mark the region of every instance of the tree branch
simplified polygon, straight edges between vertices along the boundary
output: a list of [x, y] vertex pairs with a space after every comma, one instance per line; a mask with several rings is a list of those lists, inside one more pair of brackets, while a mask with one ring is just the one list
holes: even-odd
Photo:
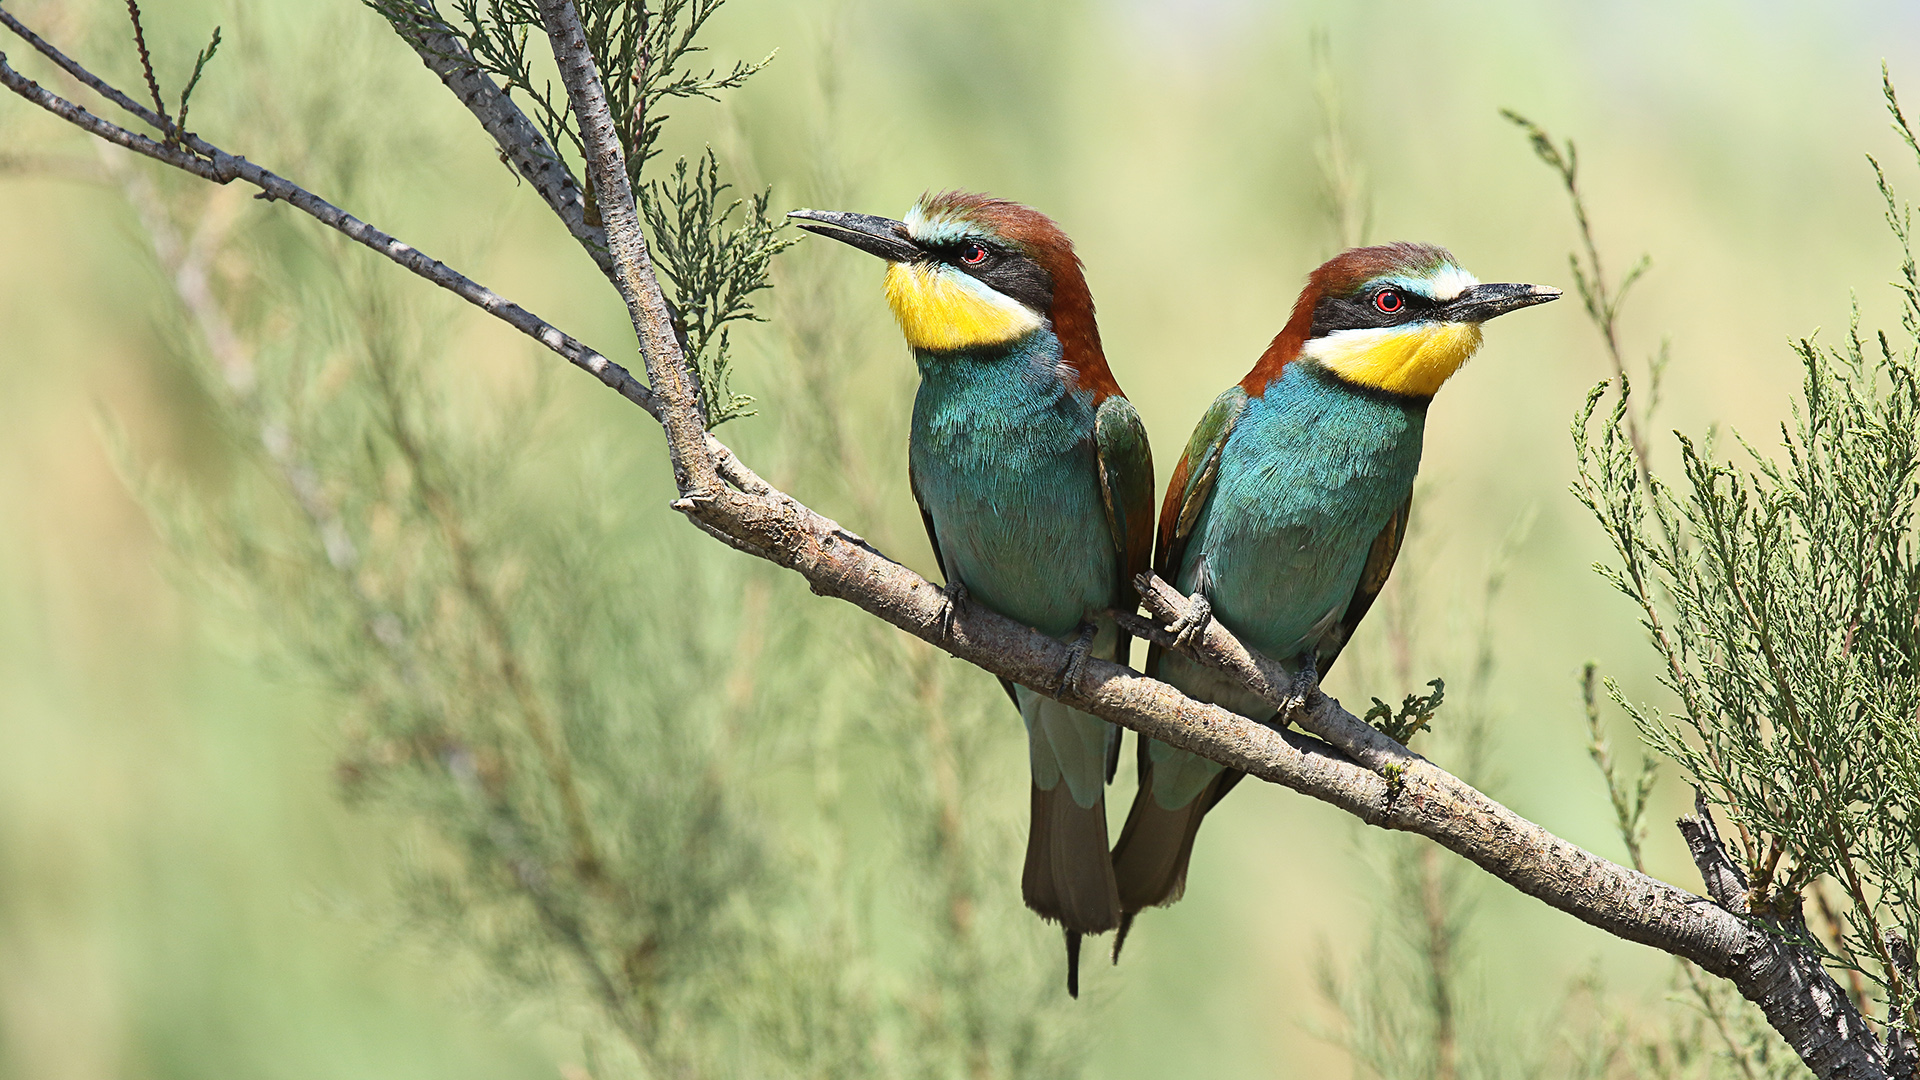
[[434, 18], [426, 5], [381, 4], [379, 9], [396, 31], [493, 138], [502, 156], [536, 191], [610, 281], [616, 278], [605, 229], [587, 222], [585, 195], [565, 162], [536, 125], [482, 67], [460, 36], [446, 23]]
[[[1286, 697], [1284, 672], [1242, 646], [1218, 623], [1208, 626], [1192, 654], [1236, 674], [1299, 725], [1326, 740], [1274, 730], [1113, 663], [1089, 659], [1077, 684], [1062, 684], [1069, 646], [976, 604], [953, 605], [942, 590], [759, 478], [705, 430], [698, 394], [654, 275], [600, 76], [570, 0], [541, 0], [541, 11], [583, 136], [617, 284], [634, 323], [654, 392], [635, 383], [625, 370], [470, 280], [276, 175], [183, 132], [175, 149], [108, 123], [49, 93], [0, 62], [0, 83], [65, 119], [103, 138], [219, 183], [242, 179], [521, 329], [645, 408], [664, 426], [680, 498], [672, 505], [705, 531], [742, 550], [802, 574], [816, 593], [840, 598], [962, 659], [1158, 740], [1327, 802], [1371, 824], [1428, 836], [1513, 886], [1614, 935], [1673, 953], [1734, 981], [1821, 1077], [1870, 1078], [1888, 1076], [1881, 1046], [1816, 960], [1781, 937], [1783, 926], [1730, 911], [1732, 893], [1717, 904], [1586, 852], [1521, 817], [1370, 727], [1316, 690], [1301, 700]], [[145, 110], [49, 48], [0, 11], [0, 20], [65, 69], [145, 121]], [[1162, 583], [1147, 582], [1148, 607], [1160, 616], [1184, 610], [1184, 600]], [[1714, 858], [1702, 858], [1710, 889], [1725, 894]], [[1692, 844], [1711, 824], [1682, 826]], [[1716, 836], [1701, 851], [1726, 859]]]
[[608, 105], [600, 74], [572, 0], [540, 0], [540, 12], [587, 151], [587, 166], [615, 266], [615, 279], [638, 337], [649, 380], [662, 405], [654, 414], [665, 430], [676, 486], [683, 497], [717, 489], [721, 484], [707, 447], [707, 435], [700, 394], [684, 351], [673, 330], [672, 319], [652, 265], [613, 116]]
[[[101, 138], [221, 185], [239, 179], [261, 190], [259, 198], [283, 201], [508, 324], [597, 378], [657, 418], [661, 406], [653, 393], [622, 367], [538, 317], [440, 262], [357, 218], [305, 189], [243, 158], [226, 152], [191, 133], [181, 133], [178, 149], [122, 128], [51, 92], [13, 69], [0, 51], [0, 84], [53, 114]], [[0, 23], [19, 34], [69, 73], [144, 121], [157, 124], [159, 118], [34, 36], [1, 8]]]
[[1742, 917], [1743, 937], [1730, 972], [1715, 972], [1731, 979], [1744, 997], [1758, 1004], [1772, 1025], [1816, 1075], [1823, 1078], [1912, 1077], [1911, 1069], [1894, 1072], [1886, 1048], [1865, 1022], [1846, 993], [1830, 975], [1815, 952], [1795, 942], [1810, 938], [1796, 902], [1791, 912], [1750, 912], [1748, 881], [1728, 853], [1710, 816], [1704, 791], [1696, 790], [1695, 815], [1683, 817], [1676, 823], [1713, 899], [1729, 913]]

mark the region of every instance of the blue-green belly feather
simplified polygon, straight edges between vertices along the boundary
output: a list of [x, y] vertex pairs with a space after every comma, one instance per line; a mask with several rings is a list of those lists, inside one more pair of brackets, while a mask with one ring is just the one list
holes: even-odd
[[[1214, 615], [1244, 643], [1289, 667], [1341, 619], [1354, 593], [1373, 542], [1410, 493], [1420, 460], [1425, 403], [1364, 392], [1340, 383], [1306, 361], [1289, 364], [1260, 397], [1250, 398], [1222, 448], [1217, 477], [1177, 572], [1176, 584], [1183, 592], [1203, 592], [1212, 603]], [[1157, 674], [1192, 695], [1262, 720], [1271, 710], [1244, 688], [1176, 654], [1163, 655]], [[1186, 805], [1220, 767], [1167, 746], [1153, 744], [1154, 796], [1167, 810]]]
[[[1056, 637], [1071, 637], [1087, 616], [1113, 606], [1118, 558], [1100, 494], [1092, 393], [1072, 389], [1059, 377], [1060, 345], [1051, 332], [1039, 331], [1007, 348], [983, 353], [916, 353], [923, 379], [915, 402], [909, 460], [917, 492], [933, 525], [947, 577], [964, 583], [974, 601]], [[1104, 787], [1106, 747], [1115, 732], [1107, 723], [1019, 687], [1016, 695], [1029, 730], [1034, 779], [1042, 789], [1051, 789], [1064, 777], [1078, 806], [1092, 807]], [[1117, 636], [1108, 620], [1102, 627], [1092, 653], [1117, 660]]]
[[1409, 493], [1420, 461], [1425, 405], [1360, 392], [1337, 383], [1304, 362], [1289, 365], [1263, 396], [1250, 399], [1225, 443], [1212, 495], [1196, 526], [1176, 583], [1188, 591], [1203, 580], [1217, 616], [1248, 645], [1277, 660], [1288, 661], [1312, 643], [1309, 633], [1332, 613], [1336, 620], [1352, 596], [1373, 541]]

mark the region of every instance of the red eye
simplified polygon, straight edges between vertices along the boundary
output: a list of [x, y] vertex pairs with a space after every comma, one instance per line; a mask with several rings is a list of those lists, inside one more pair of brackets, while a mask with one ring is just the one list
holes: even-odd
[[986, 261], [989, 253], [985, 247], [977, 243], [969, 243], [962, 248], [960, 254], [961, 260], [968, 265], [978, 265]]
[[1377, 309], [1383, 313], [1390, 314], [1397, 314], [1405, 307], [1405, 300], [1401, 293], [1393, 289], [1383, 289], [1375, 295], [1373, 301]]

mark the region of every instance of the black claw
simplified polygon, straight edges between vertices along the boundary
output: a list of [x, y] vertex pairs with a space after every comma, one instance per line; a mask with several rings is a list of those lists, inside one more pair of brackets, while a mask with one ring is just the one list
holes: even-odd
[[1136, 913], [1132, 912], [1124, 912], [1121, 916], [1111, 954], [1111, 962], [1117, 965], [1122, 949], [1132, 926]]
[[1067, 958], [1067, 986], [1070, 997], [1077, 999], [1079, 991], [1079, 958], [1082, 933], [1072, 930], [1065, 930], [1065, 939]]

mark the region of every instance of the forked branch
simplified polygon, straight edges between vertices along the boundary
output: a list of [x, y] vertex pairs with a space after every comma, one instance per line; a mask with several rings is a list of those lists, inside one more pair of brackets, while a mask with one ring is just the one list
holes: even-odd
[[[571, 217], [572, 197], [558, 180], [540, 193], [613, 279], [628, 307], [652, 389], [641, 385], [623, 368], [462, 275], [274, 174], [183, 131], [170, 146], [101, 119], [19, 75], [0, 53], [0, 79], [9, 89], [97, 136], [220, 184], [242, 179], [509, 323], [616, 389], [663, 424], [680, 497], [673, 505], [699, 527], [737, 549], [798, 572], [817, 594], [841, 598], [963, 660], [1151, 737], [1329, 803], [1371, 824], [1428, 836], [1513, 886], [1614, 935], [1682, 956], [1738, 985], [1822, 1078], [1889, 1077], [1885, 1050], [1819, 964], [1746, 914], [1600, 858], [1530, 822], [1366, 724], [1316, 689], [1295, 698], [1291, 678], [1215, 623], [1206, 627], [1189, 654], [1237, 677], [1315, 738], [1259, 724], [1117, 664], [1090, 659], [1078, 685], [1061, 684], [1069, 646], [975, 604], [953, 605], [941, 589], [755, 475], [707, 431], [700, 398], [654, 273], [600, 74], [571, 0], [540, 0], [541, 13], [587, 152], [590, 179], [605, 232], [605, 248]], [[453, 63], [446, 70], [422, 53], [450, 87], [479, 95], [468, 103], [512, 161], [543, 156], [531, 124], [516, 123]], [[148, 111], [58, 53], [0, 10], [0, 21], [72, 76], [136, 117], [166, 131]], [[1142, 584], [1149, 612], [1162, 622], [1185, 611], [1185, 598], [1154, 578]], [[1175, 641], [1157, 626], [1134, 618], [1130, 629], [1171, 646]], [[1719, 865], [1709, 844], [1694, 850], [1711, 883]]]

